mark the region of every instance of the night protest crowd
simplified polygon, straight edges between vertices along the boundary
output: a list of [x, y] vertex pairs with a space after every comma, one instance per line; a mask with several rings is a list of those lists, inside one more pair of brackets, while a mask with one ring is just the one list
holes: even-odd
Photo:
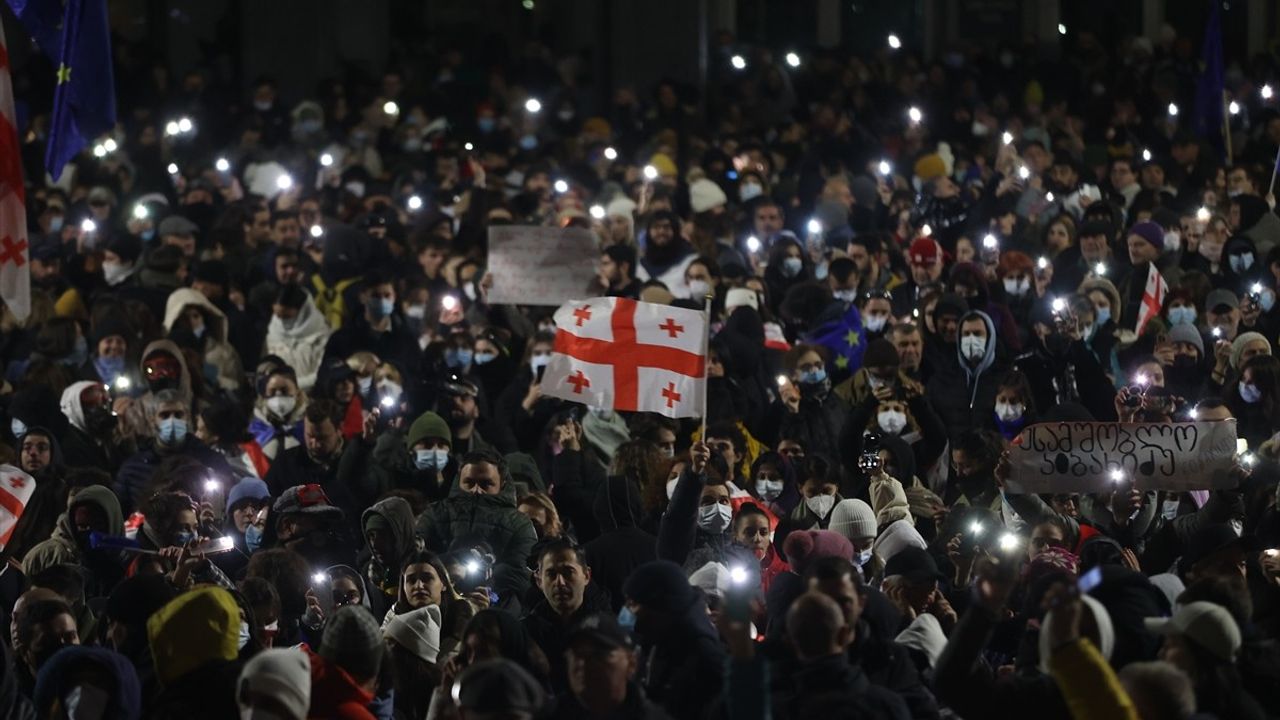
[[[1280, 359], [1280, 221], [1271, 192], [1280, 121], [1267, 81], [1280, 79], [1271, 57], [1227, 67], [1232, 155], [1196, 115], [1198, 42], [1168, 32], [1157, 41], [1131, 37], [1112, 47], [1083, 32], [1059, 61], [1042, 59], [1034, 45], [951, 51], [929, 63], [904, 47], [785, 56], [724, 41], [714, 47], [710, 98], [675, 80], [617, 89], [605, 104], [583, 89], [581, 65], [539, 46], [472, 57], [443, 47], [395, 70], [289, 89], [264, 76], [242, 94], [210, 70], [171, 76], [136, 52], [117, 53], [118, 130], [91, 143], [54, 182], [42, 167], [49, 108], [39, 91], [44, 58], [14, 69], [30, 238], [31, 316], [0, 318], [4, 460], [37, 482], [3, 551], [0, 604], [10, 623], [0, 673], [3, 718], [395, 718], [1114, 718], [1280, 718]], [[489, 304], [488, 229], [504, 224], [586, 228], [598, 237], [598, 280], [580, 296], [615, 296], [700, 310], [711, 294], [706, 423], [580, 405], [544, 395], [539, 383], [556, 347], [555, 307]], [[1233, 422], [1246, 445], [1228, 487], [1171, 493], [1118, 482], [1106, 493], [1009, 493], [1008, 445], [1035, 422], [1108, 422]], [[1151, 307], [1152, 266], [1167, 289]]]

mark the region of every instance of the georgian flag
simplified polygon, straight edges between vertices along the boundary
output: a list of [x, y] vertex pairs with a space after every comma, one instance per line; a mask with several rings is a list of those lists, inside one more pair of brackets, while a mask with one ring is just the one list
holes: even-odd
[[571, 302], [559, 308], [554, 317], [557, 328], [554, 351], [540, 384], [543, 394], [596, 407], [624, 411], [654, 412], [673, 418], [703, 416], [704, 409], [707, 327], [704, 312], [620, 298], [603, 297]]
[[0, 465], [0, 550], [7, 545], [20, 517], [31, 497], [36, 487], [35, 479], [18, 468], [10, 465]]
[[2, 23], [0, 26], [0, 296], [18, 321], [24, 321], [30, 313], [30, 286], [28, 241], [25, 212], [25, 193], [9, 60]]
[[1158, 315], [1163, 305], [1167, 291], [1167, 286], [1161, 274], [1157, 269], [1155, 263], [1148, 263], [1148, 270], [1146, 282], [1140, 302], [1134, 334], [1141, 335], [1148, 321]]

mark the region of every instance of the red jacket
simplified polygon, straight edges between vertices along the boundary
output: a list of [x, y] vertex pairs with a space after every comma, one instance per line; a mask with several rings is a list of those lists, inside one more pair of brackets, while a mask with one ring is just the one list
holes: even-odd
[[375, 716], [367, 709], [374, 696], [364, 689], [341, 667], [308, 650], [311, 663], [311, 704], [307, 716], [308, 720], [376, 720]]

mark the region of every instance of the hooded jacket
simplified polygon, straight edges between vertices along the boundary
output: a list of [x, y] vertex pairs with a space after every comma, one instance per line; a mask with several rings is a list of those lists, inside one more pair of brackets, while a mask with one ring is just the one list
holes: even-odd
[[[148, 389], [142, 395], [134, 399], [127, 407], [121, 419], [120, 426], [121, 435], [126, 438], [148, 438], [153, 436], [153, 429], [150, 423], [151, 412], [155, 404], [154, 393]], [[179, 376], [176, 388], [187, 398], [192, 398], [192, 384], [191, 375], [184, 355], [175, 342], [163, 338], [152, 342], [145, 347], [138, 364], [138, 377], [146, 378], [145, 365], [146, 360], [157, 353], [164, 352], [175, 358], [179, 367]]]
[[253, 416], [249, 425], [249, 430], [258, 446], [268, 459], [273, 460], [281, 453], [302, 444], [304, 428], [304, 416], [307, 406], [307, 396], [300, 394], [296, 398], [295, 407], [285, 418], [276, 418], [266, 407], [264, 399], [259, 399], [254, 408]]
[[86, 665], [91, 665], [113, 680], [113, 686], [102, 716], [122, 720], [135, 720], [142, 716], [141, 691], [139, 680], [130, 661], [123, 655], [101, 647], [81, 646], [65, 647], [52, 656], [41, 668], [37, 677], [33, 703], [40, 711], [42, 717], [50, 717], [53, 703], [60, 700], [75, 684], [76, 676], [83, 672]]
[[456, 479], [452, 483], [448, 497], [418, 515], [415, 528], [424, 540], [426, 548], [436, 552], [446, 552], [458, 541], [470, 542], [485, 541], [492, 548], [496, 561], [493, 573], [493, 588], [503, 597], [522, 597], [531, 583], [526, 563], [537, 540], [531, 521], [518, 511], [515, 488], [508, 473], [503, 469], [501, 490], [496, 495], [469, 493], [461, 489]]
[[311, 664], [311, 708], [307, 714], [307, 718], [317, 720], [374, 720], [374, 715], [368, 711], [368, 705], [374, 698], [374, 694], [366, 690], [348, 673], [341, 667], [316, 653], [308, 651]]
[[618, 612], [626, 601], [622, 588], [626, 579], [636, 567], [657, 559], [656, 547], [657, 539], [639, 527], [645, 515], [639, 489], [625, 477], [611, 476], [598, 488], [593, 502], [592, 511], [601, 531], [600, 535], [586, 544], [583, 549], [592, 572], [592, 580], [609, 594], [613, 610]]
[[35, 478], [36, 487], [13, 528], [8, 542], [3, 548], [3, 557], [21, 561], [32, 548], [49, 537], [56, 525], [60, 514], [66, 510], [66, 485], [62, 478], [62, 454], [58, 438], [45, 428], [31, 427], [22, 437], [37, 432], [47, 437], [51, 447], [51, 462], [39, 478]]
[[382, 499], [366, 510], [361, 517], [361, 535], [372, 517], [379, 516], [387, 522], [393, 539], [393, 558], [384, 559], [387, 565], [378, 562], [371, 551], [367, 551], [367, 561], [362, 563], [364, 570], [363, 577], [367, 585], [380, 593], [382, 602], [371, 603], [376, 616], [382, 614], [395, 600], [398, 594], [403, 560], [417, 549], [413, 513], [407, 501], [399, 497], [393, 496]]
[[308, 393], [316, 383], [317, 374], [322, 364], [326, 344], [332, 332], [313, 300], [308, 296], [299, 309], [296, 319], [288, 326], [278, 317], [273, 315], [268, 325], [264, 352], [279, 357], [296, 372], [299, 388]]
[[[72, 519], [76, 508], [82, 505], [94, 505], [102, 511], [107, 520], [104, 534], [110, 536], [123, 536], [123, 516], [118, 499], [110, 489], [99, 485], [90, 485], [78, 491], [65, 512], [59, 516], [51, 536], [31, 549], [23, 560], [23, 573], [29, 577], [58, 564], [83, 565], [86, 559], [76, 540], [76, 534]], [[90, 589], [86, 588], [88, 595], [93, 596]], [[103, 590], [109, 590], [111, 585], [107, 585]]]
[[147, 633], [157, 675], [164, 688], [151, 718], [228, 718], [237, 716], [236, 688], [239, 671], [238, 654], [240, 610], [233, 596], [226, 590], [215, 587], [204, 587], [180, 595], [154, 613], [147, 622]]
[[99, 384], [91, 381], [80, 381], [68, 386], [62, 393], [60, 407], [69, 424], [65, 434], [62, 439], [64, 458], [69, 467], [92, 467], [102, 469], [113, 474], [123, 461], [119, 447], [114, 443], [114, 436], [103, 443], [91, 435], [87, 426], [86, 416], [81, 401], [81, 394], [88, 388]]
[[931, 378], [928, 387], [928, 397], [947, 428], [949, 437], [956, 438], [967, 428], [988, 428], [992, 423], [996, 395], [1003, 368], [997, 361], [996, 349], [998, 340], [992, 319], [984, 312], [972, 310], [961, 316], [958, 327], [972, 319], [981, 319], [988, 333], [985, 353], [975, 366], [966, 361], [961, 350], [962, 342], [957, 342], [955, 351], [958, 364], [942, 369]]
[[145, 441], [139, 451], [124, 462], [117, 474], [112, 488], [119, 499], [123, 511], [129, 515], [146, 500], [146, 491], [151, 487], [152, 477], [157, 466], [168, 456], [184, 455], [204, 465], [220, 477], [231, 478], [234, 474], [224, 457], [195, 438], [194, 428], [190, 428], [181, 445], [170, 449], [163, 449], [153, 440]]
[[164, 328], [171, 334], [175, 324], [187, 306], [195, 306], [203, 310], [211, 323], [204, 337], [203, 349], [203, 361], [216, 367], [218, 386], [233, 393], [243, 386], [244, 372], [239, 355], [227, 340], [228, 327], [225, 314], [201, 293], [189, 288], [179, 288], [170, 295], [165, 307]]

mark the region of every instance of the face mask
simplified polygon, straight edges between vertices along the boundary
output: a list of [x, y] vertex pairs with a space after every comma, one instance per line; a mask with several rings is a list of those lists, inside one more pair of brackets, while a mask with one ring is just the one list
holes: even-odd
[[361, 395], [366, 395], [371, 391], [373, 384], [373, 379], [371, 375], [367, 377], [360, 377], [358, 380], [358, 384]]
[[835, 496], [823, 494], [805, 499], [805, 505], [816, 515], [820, 518], [825, 518], [832, 509], [835, 503]]
[[979, 121], [975, 120], [971, 125], [971, 132], [976, 137], [986, 137], [989, 133], [989, 127]]
[[265, 404], [269, 412], [280, 418], [285, 418], [295, 409], [297, 402], [296, 398], [291, 396], [275, 396], [267, 399]]
[[63, 227], [65, 219], [63, 215], [55, 215], [50, 218], [49, 226], [50, 232], [59, 232]]
[[1095, 320], [1094, 325], [1097, 327], [1101, 327], [1111, 320], [1111, 312], [1110, 308], [1095, 308]]
[[423, 144], [422, 138], [414, 136], [406, 137], [402, 145], [402, 149], [407, 153], [414, 153], [419, 151]]
[[415, 452], [414, 463], [416, 468], [420, 470], [430, 470], [442, 471], [447, 465], [449, 458], [448, 450], [442, 449], [418, 449], [413, 452]]
[[188, 429], [188, 425], [186, 419], [180, 419], [170, 418], [159, 421], [159, 427], [158, 438], [162, 444], [169, 445], [176, 445], [181, 443], [185, 439]]
[[128, 275], [131, 267], [123, 263], [111, 261], [103, 261], [102, 266], [105, 281], [110, 285], [116, 285], [125, 279]]
[[1172, 325], [1193, 325], [1196, 319], [1197, 314], [1195, 308], [1188, 306], [1171, 307], [1168, 312], [1168, 319]]
[[195, 533], [187, 530], [182, 530], [175, 534], [174, 541], [175, 545], [179, 547], [183, 547], [187, 545], [195, 539]]
[[634, 613], [629, 607], [625, 605], [619, 612], [617, 618], [618, 625], [625, 631], [629, 633], [634, 633], [636, 625], [636, 617]]
[[856, 564], [860, 567], [864, 567], [871, 559], [873, 555], [873, 552], [871, 548], [867, 548], [866, 550], [860, 551], [855, 559]]
[[1189, 370], [1195, 367], [1197, 363], [1196, 357], [1184, 354], [1179, 354], [1174, 356], [1173, 365], [1174, 368], [1182, 370]]
[[125, 358], [120, 356], [104, 357], [100, 356], [94, 360], [95, 369], [98, 371], [99, 376], [104, 382], [113, 383], [115, 379], [123, 373], [125, 368]]
[[464, 368], [471, 363], [473, 356], [473, 352], [468, 349], [455, 349], [446, 350], [445, 357], [445, 361], [447, 366], [452, 369], [459, 369]]
[[472, 360], [475, 365], [485, 365], [491, 362], [497, 358], [496, 353], [478, 352], [480, 353], [474, 353]]
[[1233, 272], [1238, 274], [1246, 271], [1251, 268], [1254, 262], [1254, 256], [1250, 253], [1244, 253], [1229, 256], [1229, 264]]
[[851, 303], [855, 301], [857, 297], [857, 290], [838, 290], [833, 293], [833, 295], [836, 299], [846, 303]]
[[273, 102], [269, 100], [255, 100], [253, 103], [255, 109], [259, 111], [264, 112], [269, 110], [273, 107]]
[[420, 320], [425, 318], [426, 312], [426, 306], [422, 304], [413, 304], [405, 308], [405, 315], [410, 318]]
[[90, 434], [99, 437], [108, 436], [117, 427], [117, 418], [108, 405], [104, 405], [87, 410], [85, 414], [85, 420], [86, 428]]
[[562, 122], [568, 122], [572, 120], [575, 115], [574, 111], [570, 109], [566, 109], [558, 111], [557, 115], [558, 119]]
[[886, 432], [895, 435], [901, 432], [907, 424], [907, 419], [905, 413], [898, 411], [884, 411], [877, 414], [877, 421], [881, 429]]
[[885, 328], [888, 319], [887, 315], [878, 315], [868, 315], [865, 319], [864, 326], [867, 331], [875, 333], [881, 332]]
[[260, 549], [262, 541], [262, 530], [257, 526], [252, 524], [247, 526], [244, 535], [246, 548], [252, 553]]
[[1259, 294], [1259, 304], [1263, 312], [1270, 312], [1275, 305], [1276, 299], [1276, 295], [1275, 291], [1269, 288], [1264, 288]]
[[1022, 404], [1014, 404], [1001, 402], [997, 402], [995, 406], [995, 412], [998, 418], [1005, 422], [1010, 422], [1018, 420], [1023, 416], [1025, 409]]
[[86, 362], [88, 358], [88, 351], [87, 342], [83, 336], [78, 336], [75, 342], [72, 352], [65, 357], [59, 360], [60, 364], [69, 367], [78, 367]]
[[758, 496], [768, 502], [771, 502], [779, 497], [784, 488], [784, 483], [780, 480], [776, 480], [757, 479], [755, 483], [756, 492]]
[[248, 623], [244, 621], [241, 621], [239, 626], [238, 649], [242, 650], [247, 644], [251, 637]]
[[732, 509], [729, 505], [718, 502], [714, 504], [700, 507], [697, 522], [699, 528], [711, 534], [722, 534], [729, 526], [732, 519]]
[[982, 360], [985, 356], [986, 352], [986, 339], [981, 337], [971, 335], [961, 338], [960, 343], [960, 349], [964, 359], [974, 362]]
[[481, 117], [477, 119], [477, 128], [483, 133], [490, 133], [496, 128], [496, 120], [492, 117]]
[[96, 686], [86, 684], [73, 687], [63, 698], [65, 715], [68, 720], [98, 720], [103, 717], [110, 700], [110, 693]]
[[547, 366], [550, 361], [550, 354], [542, 353], [531, 356], [530, 362], [531, 366], [535, 372], [539, 369]]
[[1178, 252], [1181, 247], [1181, 241], [1180, 234], [1176, 232], [1168, 232], [1164, 234], [1164, 253], [1169, 254]]
[[403, 393], [403, 389], [401, 385], [389, 379], [385, 379], [378, 383], [378, 388], [381, 394], [384, 398], [388, 397], [398, 401]]
[[377, 319], [381, 319], [390, 315], [394, 309], [394, 300], [390, 298], [378, 298], [376, 301], [370, 304], [370, 309], [371, 315]]
[[1238, 386], [1240, 396], [1243, 401], [1249, 404], [1255, 404], [1261, 401], [1263, 392], [1254, 385], [1241, 381]]
[[155, 229], [146, 229], [148, 230], [143, 230], [140, 234], [141, 239], [145, 242], [149, 242], [153, 240], [156, 232]]
[[673, 496], [679, 478], [678, 477], [672, 478], [667, 481], [665, 486], [667, 498], [670, 500]]
[[16, 418], [11, 419], [11, 432], [15, 438], [21, 438], [27, 433], [27, 427], [23, 422]]
[[538, 142], [536, 135], [528, 134], [523, 136], [519, 140], [519, 144], [522, 150], [531, 151], [537, 148]]
[[701, 300], [710, 292], [710, 286], [708, 282], [704, 280], [698, 279], [688, 281], [689, 295], [690, 299]]
[[192, 332], [196, 339], [201, 339], [205, 334], [206, 330], [205, 326], [201, 325], [201, 326], [194, 328]]
[[1026, 276], [1018, 279], [1010, 278], [1005, 278], [1002, 282], [1007, 293], [1016, 297], [1021, 297], [1026, 295], [1030, 288], [1030, 283]]
[[740, 186], [739, 190], [740, 200], [743, 202], [747, 202], [763, 194], [763, 187], [756, 183], [745, 183]]
[[674, 458], [675, 454], [674, 447], [672, 446], [664, 446], [662, 449], [662, 456], [666, 459], [670, 459]]
[[820, 367], [813, 370], [800, 372], [800, 383], [807, 385], [816, 385], [821, 383], [827, 379], [825, 368]]
[[801, 258], [791, 257], [787, 257], [782, 262], [781, 267], [781, 271], [784, 276], [790, 278], [796, 277], [801, 271], [803, 266], [803, 262]]

